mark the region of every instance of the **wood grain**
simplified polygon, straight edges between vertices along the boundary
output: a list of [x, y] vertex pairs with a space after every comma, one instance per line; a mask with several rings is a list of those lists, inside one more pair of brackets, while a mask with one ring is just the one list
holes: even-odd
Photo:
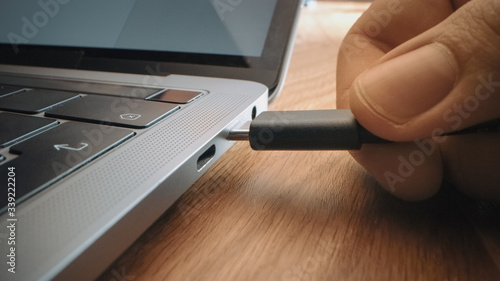
[[[253, 152], [246, 143], [237, 143], [166, 213], [100, 277], [100, 281], [121, 280], [388, 280], [428, 280], [451, 281], [474, 280], [500, 280], [500, 208], [493, 204], [473, 201], [455, 192], [452, 187], [444, 186], [441, 192], [429, 200], [417, 203], [404, 202], [383, 191], [365, 171], [344, 152]], [[289, 73], [282, 95], [270, 107], [274, 110], [327, 109], [335, 107], [335, 69], [339, 44], [352, 23], [368, 5], [363, 3], [320, 2], [315, 9], [305, 9], [300, 20], [299, 29]]]

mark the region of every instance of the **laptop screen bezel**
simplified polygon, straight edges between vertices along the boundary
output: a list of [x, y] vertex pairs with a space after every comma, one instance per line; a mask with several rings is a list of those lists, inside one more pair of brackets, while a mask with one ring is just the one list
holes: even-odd
[[0, 64], [46, 67], [138, 74], [155, 75], [181, 74], [250, 80], [262, 83], [272, 90], [277, 87], [282, 69], [281, 67], [286, 56], [298, 12], [302, 0], [277, 0], [264, 48], [260, 57], [252, 57], [212, 54], [204, 54], [115, 49], [25, 45], [18, 45], [16, 51], [11, 44], [0, 44]]

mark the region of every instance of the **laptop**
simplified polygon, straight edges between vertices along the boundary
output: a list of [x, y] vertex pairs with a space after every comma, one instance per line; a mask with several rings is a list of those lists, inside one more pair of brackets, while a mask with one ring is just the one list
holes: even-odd
[[248, 0], [132, 1], [67, 0], [13, 1], [0, 0], [0, 202], [0, 218], [1, 280], [91, 280], [96, 278], [196, 181], [233, 143], [225, 139], [229, 130], [266, 110], [269, 102], [280, 92], [289, 59], [297, 17], [302, 4], [300, 0]]

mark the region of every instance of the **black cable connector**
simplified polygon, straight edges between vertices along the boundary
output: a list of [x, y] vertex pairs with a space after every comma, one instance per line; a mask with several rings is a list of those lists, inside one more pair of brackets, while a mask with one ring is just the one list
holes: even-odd
[[325, 110], [303, 111], [272, 111], [264, 112], [259, 115], [249, 124], [248, 123], [230, 132], [227, 138], [230, 140], [248, 140], [253, 150], [356, 150], [361, 148], [362, 144], [367, 143], [385, 143], [389, 141], [380, 138], [372, 134], [362, 127], [356, 120], [350, 110]]
[[[389, 143], [390, 141], [383, 139], [372, 134], [359, 124], [350, 110], [346, 109], [334, 110], [290, 111], [263, 112], [252, 121], [230, 131], [227, 136], [227, 140], [249, 141], [252, 149], [257, 150], [357, 150], [367, 143]], [[482, 132], [500, 132], [500, 119], [497, 119], [455, 132], [445, 134], [446, 136]]]

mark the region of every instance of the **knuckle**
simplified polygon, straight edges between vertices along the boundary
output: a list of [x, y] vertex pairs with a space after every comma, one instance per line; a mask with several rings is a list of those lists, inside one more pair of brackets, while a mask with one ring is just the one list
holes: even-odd
[[440, 33], [438, 41], [442, 42], [450, 48], [461, 63], [471, 63], [476, 66], [479, 61], [482, 64], [487, 63], [496, 68], [500, 62], [500, 52], [498, 46], [500, 46], [500, 1], [486, 0], [478, 0], [469, 2], [469, 5], [465, 5], [449, 18], [451, 25]]

